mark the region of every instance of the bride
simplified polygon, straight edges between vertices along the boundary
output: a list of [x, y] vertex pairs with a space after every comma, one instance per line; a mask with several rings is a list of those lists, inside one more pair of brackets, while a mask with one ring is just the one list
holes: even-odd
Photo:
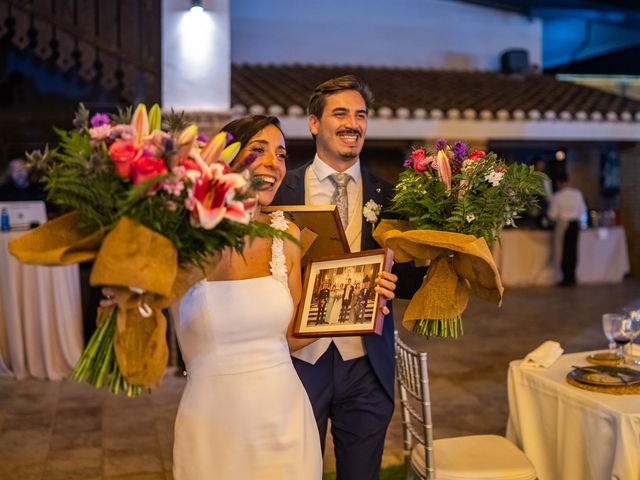
[[[266, 479], [320, 479], [322, 472], [319, 436], [311, 406], [291, 362], [286, 334], [300, 296], [300, 250], [296, 245], [281, 240], [255, 239], [239, 254], [231, 250], [224, 251], [219, 262], [207, 272], [207, 279], [192, 287], [182, 298], [175, 328], [188, 373], [187, 384], [180, 403], [175, 425], [173, 475], [177, 480], [239, 478]], [[283, 135], [275, 117], [244, 117], [223, 127], [244, 146], [235, 161], [242, 162], [250, 153], [256, 157], [251, 167], [253, 175], [262, 180], [266, 188], [258, 193], [259, 205], [270, 203], [284, 175], [286, 154]], [[299, 239], [299, 232], [295, 224], [288, 224], [281, 215], [268, 216], [258, 212], [257, 219], [288, 232]]]
[[[194, 286], [182, 297], [175, 326], [180, 347], [187, 367], [188, 379], [179, 407], [175, 424], [173, 476], [177, 480], [244, 478], [272, 480], [320, 479], [322, 475], [322, 458], [318, 430], [309, 400], [292, 364], [290, 352], [315, 341], [307, 339], [297, 339], [290, 335], [292, 320], [301, 295], [300, 247], [287, 241], [258, 238], [247, 244], [241, 255], [229, 249], [223, 252], [219, 261], [207, 271], [207, 278]], [[261, 179], [266, 188], [258, 193], [258, 205], [269, 205], [285, 174], [286, 149], [283, 135], [276, 117], [253, 115], [233, 121], [224, 127], [243, 147], [235, 161], [243, 162], [250, 154], [256, 157], [250, 168], [254, 176]], [[257, 219], [289, 233], [299, 239], [299, 228], [284, 219], [280, 211], [267, 216], [258, 210]], [[394, 295], [396, 275], [384, 273], [376, 279], [378, 292], [391, 300]]]

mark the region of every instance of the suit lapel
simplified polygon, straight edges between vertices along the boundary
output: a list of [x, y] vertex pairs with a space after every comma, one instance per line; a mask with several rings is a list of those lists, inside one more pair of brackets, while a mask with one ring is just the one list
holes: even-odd
[[306, 170], [311, 162], [309, 162], [304, 165], [295, 169], [291, 170], [286, 174], [280, 189], [276, 195], [273, 202], [274, 205], [305, 205], [305, 188], [304, 179]]
[[[384, 186], [383, 181], [373, 175], [366, 168], [361, 168], [363, 187], [363, 207], [370, 200], [372, 200], [379, 205], [383, 205], [384, 201]], [[378, 244], [372, 239], [372, 225], [363, 218], [362, 225], [361, 249], [364, 250], [379, 248]]]

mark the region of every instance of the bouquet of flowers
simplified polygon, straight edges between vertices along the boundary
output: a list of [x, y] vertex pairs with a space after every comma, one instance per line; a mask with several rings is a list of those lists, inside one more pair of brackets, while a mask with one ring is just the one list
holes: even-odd
[[71, 131], [56, 130], [61, 139], [57, 149], [33, 152], [28, 156], [31, 167], [42, 172], [49, 199], [70, 212], [10, 242], [10, 251], [21, 260], [29, 263], [64, 264], [95, 260], [90, 281], [92, 285], [119, 286], [115, 306], [98, 312], [98, 327], [74, 369], [73, 378], [99, 386], [107, 386], [115, 393], [122, 389], [130, 395], [138, 395], [144, 387], [150, 388], [157, 385], [166, 367], [168, 351], [165, 339], [166, 321], [160, 311], [205, 275], [205, 269], [215, 262], [217, 253], [228, 246], [240, 252], [249, 238], [287, 236], [280, 231], [250, 219], [257, 201], [254, 193], [260, 186], [246, 170], [255, 157], [250, 155], [242, 163], [233, 161], [241, 146], [223, 131], [211, 139], [198, 134], [198, 128], [173, 112], [162, 122], [160, 108], [155, 104], [149, 111], [141, 103], [132, 114], [131, 108], [110, 116], [99, 112], [93, 116], [81, 105]]
[[500, 303], [503, 291], [499, 276], [489, 249], [505, 225], [515, 225], [515, 220], [544, 190], [543, 183], [545, 175], [524, 164], [507, 165], [493, 153], [470, 149], [463, 142], [457, 141], [451, 146], [444, 140], [438, 140], [433, 151], [418, 147], [405, 162], [405, 170], [401, 173], [390, 208], [402, 221], [384, 220], [373, 235], [380, 243], [393, 249], [397, 261], [415, 261], [419, 265], [430, 265], [425, 281], [412, 300], [405, 313], [404, 323], [417, 332], [425, 335], [456, 336], [462, 331], [461, 315], [467, 305], [469, 290], [480, 297]]

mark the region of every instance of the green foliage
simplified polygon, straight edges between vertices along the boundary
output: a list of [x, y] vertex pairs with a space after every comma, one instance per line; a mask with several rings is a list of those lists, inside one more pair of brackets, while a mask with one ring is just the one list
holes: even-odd
[[467, 234], [484, 238], [490, 246], [505, 225], [514, 225], [520, 213], [537, 200], [535, 196], [544, 194], [543, 182], [545, 175], [524, 164], [512, 164], [507, 166], [492, 153], [484, 155], [479, 161], [466, 160], [461, 168], [453, 174], [451, 190], [447, 191], [435, 168], [429, 167], [423, 173], [409, 167], [401, 173], [391, 204], [390, 210], [409, 222], [412, 229], [437, 230]]
[[72, 123], [75, 129], [80, 130], [88, 127], [89, 121], [89, 110], [85, 107], [83, 103], [80, 103], [77, 111], [76, 112]]
[[184, 112], [175, 112], [172, 107], [170, 112], [163, 117], [162, 126], [164, 130], [171, 132], [177, 132], [187, 127], [191, 123], [186, 117]]
[[128, 106], [123, 109], [118, 106], [117, 113], [110, 115], [111, 121], [115, 124], [130, 124], [133, 114], [133, 106]]

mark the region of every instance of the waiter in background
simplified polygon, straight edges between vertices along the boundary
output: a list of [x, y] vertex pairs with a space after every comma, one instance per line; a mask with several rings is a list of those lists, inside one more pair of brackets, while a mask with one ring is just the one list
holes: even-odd
[[581, 218], [583, 218], [587, 211], [586, 205], [582, 194], [579, 190], [568, 185], [568, 177], [566, 173], [561, 173], [556, 178], [558, 189], [552, 197], [547, 214], [549, 218], [555, 222], [554, 233], [554, 264], [557, 270], [561, 267], [562, 279], [557, 285], [564, 286], [572, 286], [576, 284], [576, 270], [578, 259], [578, 242]]

